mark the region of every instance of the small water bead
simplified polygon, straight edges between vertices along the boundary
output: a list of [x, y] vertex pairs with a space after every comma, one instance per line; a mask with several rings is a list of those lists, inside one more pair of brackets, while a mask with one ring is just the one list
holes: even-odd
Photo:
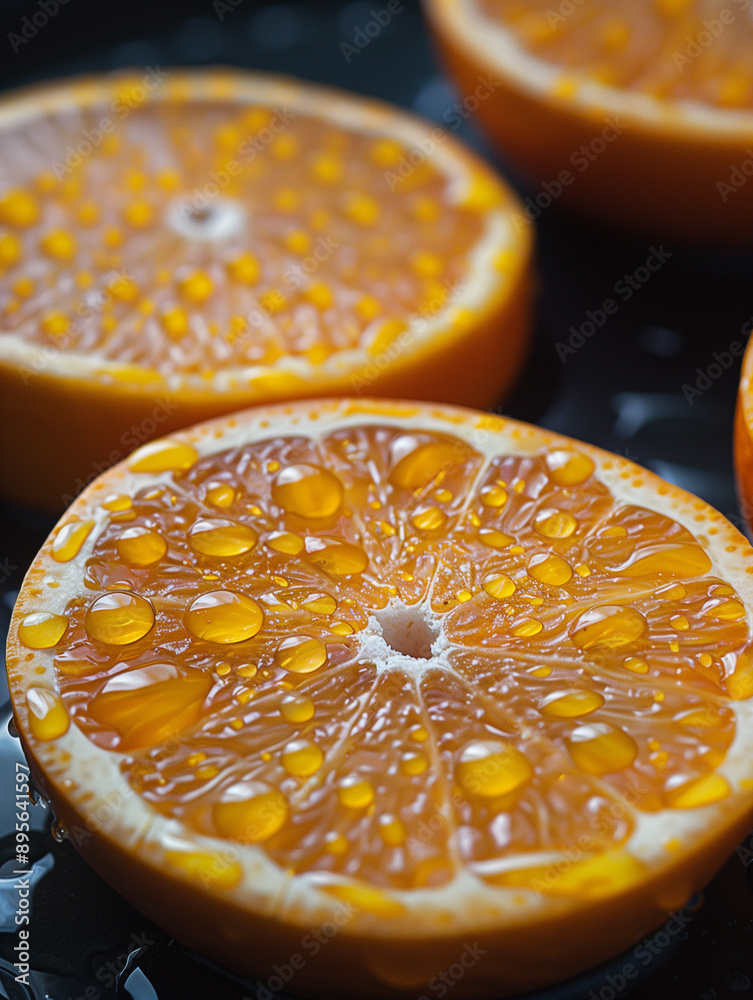
[[558, 449], [547, 454], [546, 458], [550, 480], [557, 485], [567, 487], [578, 485], [586, 481], [593, 473], [595, 469], [594, 462], [586, 455], [576, 450], [564, 449]]
[[347, 838], [341, 833], [334, 831], [329, 831], [324, 838], [325, 849], [328, 853], [337, 856], [341, 856], [347, 852], [349, 848], [349, 844]]
[[533, 618], [529, 618], [516, 623], [511, 630], [513, 635], [517, 637], [532, 637], [540, 633], [543, 629], [543, 624], [537, 619]]
[[516, 584], [507, 576], [503, 574], [487, 577], [483, 583], [483, 589], [491, 596], [497, 599], [504, 599], [512, 595], [516, 590]]
[[62, 526], [56, 534], [51, 547], [51, 554], [54, 560], [61, 563], [70, 561], [77, 556], [95, 524], [93, 520], [80, 521], [73, 520]]
[[680, 583], [672, 582], [656, 590], [656, 596], [672, 601], [677, 601], [683, 599], [687, 593], [686, 588]]
[[379, 817], [378, 824], [379, 833], [385, 845], [395, 848], [403, 846], [406, 842], [408, 838], [408, 831], [404, 822], [400, 819], [390, 814], [385, 814]]
[[403, 774], [407, 776], [416, 776], [425, 773], [429, 764], [428, 760], [423, 752], [419, 751], [407, 751], [401, 755], [400, 762], [400, 768]]
[[266, 544], [275, 551], [285, 554], [292, 555], [298, 555], [304, 548], [304, 540], [301, 536], [294, 533], [281, 531], [272, 533], [266, 537]]
[[499, 485], [491, 485], [483, 488], [480, 492], [481, 503], [485, 506], [491, 508], [501, 508], [507, 502], [508, 496], [506, 489]]
[[365, 551], [357, 545], [346, 542], [322, 542], [318, 539], [311, 539], [313, 543], [308, 554], [312, 562], [326, 573], [336, 576], [348, 576], [363, 572], [368, 564], [368, 557]]
[[670, 620], [670, 623], [675, 630], [680, 631], [685, 631], [689, 629], [690, 623], [685, 615], [678, 614], [673, 616]]
[[50, 741], [58, 738], [67, 732], [70, 724], [70, 720], [67, 710], [58, 694], [48, 689], [40, 687], [30, 687], [26, 693], [26, 700], [28, 711], [28, 722], [30, 731], [33, 737], [40, 741]]
[[89, 637], [97, 641], [112, 645], [126, 645], [140, 640], [151, 630], [155, 621], [154, 609], [149, 601], [131, 592], [114, 591], [98, 597], [90, 606], [85, 615], [84, 626]]
[[591, 609], [580, 616], [569, 634], [577, 647], [586, 651], [597, 648], [617, 649], [630, 644], [643, 637], [647, 630], [647, 624], [643, 615], [635, 609], [628, 607], [606, 605]]
[[295, 725], [304, 723], [309, 721], [315, 716], [315, 707], [313, 701], [307, 695], [293, 694], [289, 694], [283, 700], [279, 709], [280, 713], [286, 722]]
[[389, 474], [389, 480], [395, 486], [412, 492], [423, 489], [442, 474], [454, 468], [468, 456], [467, 448], [459, 441], [455, 443], [435, 441], [417, 445], [415, 438], [404, 436], [393, 441], [391, 448], [393, 456], [401, 455]]
[[303, 609], [313, 614], [326, 615], [331, 615], [337, 610], [337, 601], [330, 594], [322, 593], [316, 593], [309, 596], [301, 605]]
[[181, 671], [174, 663], [157, 662], [123, 671], [110, 677], [88, 704], [88, 713], [92, 719], [118, 734], [120, 738], [118, 749], [126, 751], [158, 744], [198, 721], [205, 699], [212, 686], [212, 677], [200, 670]]
[[555, 554], [540, 553], [533, 556], [528, 562], [527, 571], [531, 577], [542, 583], [553, 586], [563, 586], [572, 578], [572, 568], [564, 559]]
[[350, 774], [341, 780], [338, 787], [338, 797], [341, 804], [349, 809], [362, 809], [371, 805], [375, 797], [375, 793], [372, 783], [356, 774]]
[[514, 539], [510, 536], [495, 529], [483, 528], [479, 530], [479, 540], [486, 546], [496, 549], [503, 549], [512, 544]]
[[254, 664], [244, 664], [236, 669], [237, 676], [244, 678], [254, 678], [258, 672], [258, 667]]
[[540, 710], [543, 715], [554, 718], [575, 718], [590, 714], [603, 705], [605, 700], [601, 695], [594, 691], [583, 690], [564, 693], [554, 693], [546, 698]]
[[342, 482], [332, 473], [321, 467], [303, 463], [289, 466], [281, 471], [274, 479], [271, 490], [273, 501], [286, 512], [310, 519], [329, 517], [335, 514], [341, 507], [344, 496], [344, 488]]
[[147, 566], [157, 562], [165, 556], [167, 549], [166, 540], [157, 532], [144, 527], [133, 527], [124, 530], [115, 541], [116, 548], [121, 558], [126, 562], [135, 566]]
[[578, 522], [576, 518], [568, 512], [555, 509], [548, 509], [539, 512], [534, 519], [534, 527], [537, 532], [546, 538], [555, 539], [561, 539], [568, 538], [577, 530]]
[[131, 457], [129, 464], [130, 471], [137, 473], [160, 473], [170, 471], [184, 471], [193, 466], [198, 459], [198, 452], [190, 445], [170, 439], [164, 438], [145, 445], [136, 451]]
[[101, 504], [102, 508], [114, 513], [119, 513], [128, 510], [132, 507], [132, 501], [131, 497], [125, 494], [114, 494], [109, 496]]
[[68, 628], [68, 621], [65, 616], [48, 612], [37, 612], [24, 616], [18, 627], [18, 639], [26, 647], [32, 649], [45, 649], [54, 647], [62, 638]]
[[282, 753], [281, 760], [284, 769], [289, 775], [297, 777], [310, 777], [318, 771], [324, 760], [324, 755], [320, 747], [310, 741], [301, 739], [293, 741], [287, 744]]
[[424, 531], [433, 531], [441, 529], [447, 522], [447, 515], [439, 508], [432, 506], [419, 508], [412, 516], [411, 519], [412, 524], [419, 530]]
[[428, 739], [429, 733], [425, 726], [421, 724], [416, 724], [411, 727], [409, 734], [410, 738], [417, 742], [422, 743]]
[[500, 741], [472, 741], [462, 750], [455, 767], [455, 774], [458, 784], [466, 794], [484, 798], [493, 798], [520, 790], [534, 777], [534, 770], [525, 755], [513, 747]]
[[205, 496], [206, 502], [218, 508], [227, 508], [233, 505], [236, 498], [236, 492], [231, 486], [225, 483], [209, 484]]
[[634, 740], [623, 730], [604, 723], [589, 723], [575, 729], [568, 739], [570, 754], [577, 767], [584, 772], [597, 776], [618, 772], [632, 765], [638, 755], [638, 748]]
[[184, 618], [186, 629], [197, 638], [217, 643], [230, 644], [240, 642], [251, 638], [259, 632], [264, 622], [264, 616], [261, 607], [253, 600], [245, 595], [225, 590], [219, 590], [198, 596], [190, 604]]
[[292, 673], [305, 674], [311, 673], [321, 668], [327, 661], [327, 652], [326, 645], [319, 639], [303, 635], [285, 637], [278, 647], [275, 656], [278, 666]]
[[738, 600], [727, 600], [720, 603], [713, 603], [709, 602], [701, 608], [703, 614], [714, 619], [722, 621], [737, 621], [745, 616], [745, 608]]
[[648, 674], [650, 668], [648, 663], [644, 659], [637, 657], [631, 656], [626, 658], [621, 662], [624, 668], [636, 674], [643, 675]]
[[220, 835], [229, 839], [244, 843], [260, 843], [268, 840], [282, 828], [288, 820], [290, 812], [287, 799], [280, 791], [265, 783], [257, 781], [245, 781], [236, 783], [225, 789], [219, 801], [214, 804], [212, 811], [212, 817], [214, 825]]
[[256, 544], [258, 535], [250, 526], [223, 519], [200, 519], [194, 523], [189, 532], [189, 544], [194, 551], [200, 554], [213, 557], [226, 558], [243, 554], [251, 550]]
[[665, 793], [667, 804], [672, 808], [683, 809], [698, 808], [722, 801], [731, 794], [731, 789], [725, 777], [717, 773], [712, 773], [688, 780], [684, 776], [676, 775], [669, 779]]

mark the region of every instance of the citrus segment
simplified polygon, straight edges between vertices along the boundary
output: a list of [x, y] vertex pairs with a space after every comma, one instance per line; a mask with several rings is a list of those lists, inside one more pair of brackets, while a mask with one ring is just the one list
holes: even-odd
[[[343, 401], [257, 410], [175, 436], [170, 446], [194, 451], [190, 465], [154, 473], [126, 460], [80, 497], [65, 523], [93, 523], [84, 548], [66, 562], [55, 560], [53, 535], [30, 572], [13, 618], [8, 663], [17, 722], [36, 775], [63, 823], [80, 823], [115, 784], [127, 804], [104, 833], [123, 847], [80, 848], [120, 889], [178, 936], [237, 969], [261, 976], [305, 929], [351, 907], [338, 939], [342, 962], [297, 983], [307, 993], [344, 995], [343, 963], [371, 997], [398, 991], [393, 977], [409, 950], [419, 946], [439, 969], [449, 946], [475, 936], [490, 955], [468, 978], [465, 996], [489, 997], [541, 986], [604, 959], [666, 919], [667, 903], [699, 889], [740, 839], [753, 817], [751, 635], [753, 551], [720, 514], [618, 457], [509, 421], [448, 407]], [[207, 941], [206, 920], [244, 930]], [[150, 558], [121, 559], [124, 530], [140, 556], [146, 543]], [[121, 849], [139, 877], [118, 877]], [[162, 539], [165, 551], [155, 554], [147, 536]]]
[[546, 0], [424, 0], [424, 6], [449, 70], [461, 90], [467, 108], [475, 112], [502, 153], [536, 185], [518, 222], [523, 228], [556, 203], [580, 212], [593, 221], [647, 236], [708, 244], [749, 245], [753, 210], [753, 193], [744, 186], [753, 133], [753, 27], [746, 4], [703, 0], [674, 3], [648, 0], [627, 4], [621, 2], [552, 4]]
[[[430, 126], [387, 106], [292, 81], [217, 71], [201, 74], [163, 73], [163, 79], [101, 78], [33, 89], [7, 98], [0, 109], [0, 132], [6, 145], [20, 151], [0, 169], [0, 399], [16, 430], [0, 456], [3, 492], [18, 499], [60, 507], [100, 471], [146, 441], [201, 418], [269, 399], [374, 390], [491, 405], [508, 389], [524, 357], [530, 286], [531, 235], [513, 229], [514, 194], [487, 167], [446, 133], [438, 141]], [[192, 448], [167, 441], [134, 455], [134, 470], [159, 472], [191, 465]], [[106, 119], [112, 128], [84, 157], [62, 155], [83, 134], [95, 134]], [[320, 486], [323, 511], [337, 501], [323, 471]], [[295, 470], [286, 470], [278, 492], [295, 496]], [[468, 197], [480, 184], [488, 194], [482, 206]]]

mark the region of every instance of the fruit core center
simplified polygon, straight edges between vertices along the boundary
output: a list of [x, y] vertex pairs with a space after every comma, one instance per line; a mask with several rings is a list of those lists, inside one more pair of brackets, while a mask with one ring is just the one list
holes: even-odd
[[401, 604], [393, 604], [374, 614], [381, 627], [383, 639], [392, 652], [416, 659], [430, 659], [432, 655], [432, 648], [440, 633], [439, 625], [433, 622], [423, 607], [412, 607]]
[[217, 197], [211, 198], [198, 192], [191, 200], [184, 198], [177, 199], [170, 205], [167, 215], [167, 223], [175, 233], [187, 239], [205, 241], [225, 240], [236, 235], [243, 229], [246, 217], [245, 208], [234, 199]]

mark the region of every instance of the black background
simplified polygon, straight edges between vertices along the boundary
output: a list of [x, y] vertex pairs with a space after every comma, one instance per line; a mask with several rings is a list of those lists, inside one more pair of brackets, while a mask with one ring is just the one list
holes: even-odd
[[[499, 410], [585, 440], [625, 455], [703, 497], [739, 525], [732, 470], [732, 425], [740, 357], [718, 377], [697, 381], [726, 351], [742, 349], [753, 313], [753, 255], [690, 252], [667, 241], [628, 240], [583, 226], [551, 207], [538, 220], [539, 295], [536, 332], [530, 360], [519, 385]], [[44, 78], [130, 66], [224, 63], [291, 74], [383, 98], [440, 121], [456, 98], [432, 52], [417, 0], [408, 0], [380, 35], [347, 61], [340, 48], [383, 2], [269, 4], [238, 0], [215, 7], [211, 1], [103, 3], [90, 0], [4, 2], [0, 4], [0, 87], [7, 88]], [[0, 997], [63, 1000], [121, 997], [125, 1000], [179, 1000], [255, 997], [251, 984], [238, 984], [166, 939], [89, 871], [69, 845], [53, 842], [40, 806], [36, 808], [37, 855], [49, 854], [54, 864], [35, 889], [32, 934], [33, 988], [29, 993], [13, 982], [13, 934], [0, 934]], [[685, 915], [683, 933], [656, 938], [638, 981], [620, 978], [630, 954], [578, 981], [547, 992], [546, 997], [614, 999], [619, 996], [729, 1000], [753, 996], [753, 896], [746, 885], [743, 860], [753, 856], [753, 836]], [[3, 632], [24, 573], [54, 522], [38, 514], [0, 506], [0, 583]], [[560, 348], [606, 298], [615, 298], [615, 284], [644, 264], [654, 247], [672, 256], [579, 350], [565, 354]], [[2, 731], [0, 748], [0, 808], [0, 902], [10, 886], [2, 863], [9, 855], [12, 788], [17, 743]], [[510, 175], [470, 124], [458, 133]]]

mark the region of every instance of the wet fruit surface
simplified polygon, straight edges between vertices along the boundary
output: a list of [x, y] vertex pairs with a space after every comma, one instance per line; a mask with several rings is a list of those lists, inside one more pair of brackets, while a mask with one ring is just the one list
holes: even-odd
[[[35, 736], [53, 739], [69, 715], [96, 745], [121, 754], [126, 779], [148, 803], [201, 833], [259, 845], [285, 870], [341, 874], [384, 889], [436, 888], [467, 868], [489, 884], [526, 882], [526, 856], [561, 850], [585, 833], [592, 860], [630, 840], [638, 814], [697, 807], [725, 799], [732, 789], [717, 771], [737, 732], [729, 697], [745, 697], [749, 635], [744, 606], [692, 533], [672, 518], [614, 496], [584, 451], [556, 446], [530, 455], [486, 454], [450, 432], [412, 431], [376, 422], [330, 431], [317, 438], [281, 435], [185, 461], [177, 441], [149, 447], [129, 460], [132, 490], [100, 504], [104, 525], [80, 560], [85, 586], [60, 615], [39, 607], [18, 625], [21, 645], [53, 655], [61, 699], [42, 688], [28, 692]], [[149, 471], [151, 454], [171, 455], [175, 469], [157, 484]], [[52, 540], [75, 538], [80, 521], [68, 521]], [[427, 841], [416, 834], [440, 816], [442, 828]]]

